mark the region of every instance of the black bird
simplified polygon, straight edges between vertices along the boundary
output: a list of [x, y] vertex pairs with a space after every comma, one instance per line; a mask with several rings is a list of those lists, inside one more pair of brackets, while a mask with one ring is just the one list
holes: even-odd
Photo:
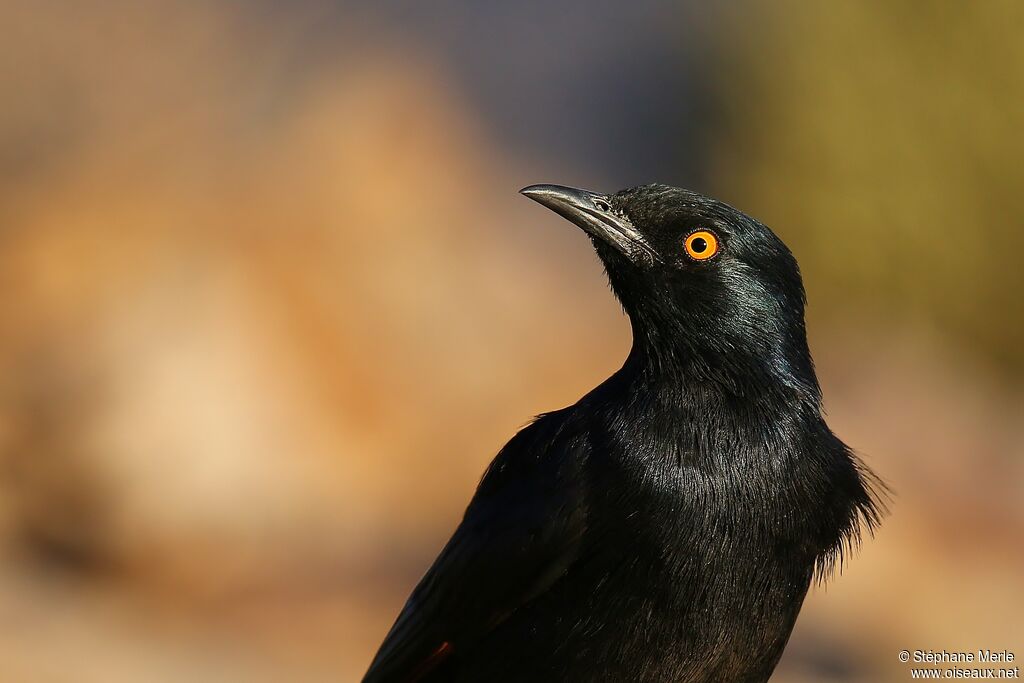
[[821, 413], [821, 395], [805, 337], [803, 284], [794, 256], [770, 229], [726, 204], [683, 189], [651, 184], [608, 195], [553, 185], [533, 185], [521, 192], [581, 227], [591, 237], [612, 286], [632, 324], [633, 346], [622, 368], [572, 406], [542, 415], [512, 438], [489, 466], [457, 530], [412, 594], [365, 675], [365, 683], [428, 681], [583, 681], [750, 682], [767, 680], [781, 655], [812, 579], [825, 577], [880, 516], [879, 482], [829, 429]]

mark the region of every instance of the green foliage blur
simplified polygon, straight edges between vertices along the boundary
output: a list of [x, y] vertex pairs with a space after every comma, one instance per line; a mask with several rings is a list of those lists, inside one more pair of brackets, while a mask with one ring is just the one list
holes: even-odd
[[712, 140], [716, 192], [777, 228], [800, 258], [810, 296], [810, 322], [841, 323], [843, 318], [880, 316], [889, 323], [924, 326], [986, 360], [1016, 380], [1024, 373], [1024, 270], [1020, 263], [1024, 240], [1024, 4], [1010, 0], [975, 2], [804, 2], [745, 2], [721, 16], [715, 80], [721, 111]]

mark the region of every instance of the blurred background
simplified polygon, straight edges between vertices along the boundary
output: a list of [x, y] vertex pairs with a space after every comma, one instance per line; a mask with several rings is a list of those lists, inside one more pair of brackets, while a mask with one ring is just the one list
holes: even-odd
[[0, 681], [357, 681], [408, 593], [456, 524], [482, 471], [498, 448], [534, 414], [568, 405], [618, 367], [630, 346], [629, 331], [588, 242], [571, 226], [516, 194], [526, 183], [554, 182], [606, 190], [657, 180], [710, 193], [763, 220], [787, 240], [802, 264], [810, 300], [808, 324], [832, 426], [896, 491], [890, 517], [834, 582], [812, 591], [775, 679], [779, 682], [908, 680], [899, 649], [1009, 649], [1024, 657], [1024, 271], [1019, 262], [1024, 243], [1024, 5], [1014, 2], [918, 2], [540, 3], [145, 0], [78, 3], [14, 0], [0, 9], [0, 334]]

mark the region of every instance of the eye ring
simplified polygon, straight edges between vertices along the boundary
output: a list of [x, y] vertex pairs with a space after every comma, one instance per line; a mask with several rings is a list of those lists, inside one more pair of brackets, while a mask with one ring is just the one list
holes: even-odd
[[698, 261], [703, 261], [711, 258], [716, 255], [719, 250], [719, 243], [717, 237], [711, 232], [707, 230], [698, 230], [691, 233], [685, 238], [684, 245], [687, 255], [692, 259]]

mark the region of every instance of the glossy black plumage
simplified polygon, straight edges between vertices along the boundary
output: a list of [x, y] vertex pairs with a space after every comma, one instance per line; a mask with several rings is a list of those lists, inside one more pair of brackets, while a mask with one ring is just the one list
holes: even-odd
[[[413, 681], [766, 681], [780, 656], [815, 572], [823, 576], [878, 515], [870, 475], [825, 424], [803, 322], [804, 294], [798, 268], [790, 252], [768, 228], [727, 205], [688, 191], [662, 186], [643, 186], [608, 196], [556, 186], [532, 186], [523, 192], [582, 227], [590, 236], [633, 327], [634, 345], [623, 367], [573, 406], [538, 417], [502, 449], [486, 472], [459, 528], [413, 593], [366, 674], [366, 683]], [[683, 241], [696, 230], [711, 231], [719, 251], [705, 261], [687, 253]]]

